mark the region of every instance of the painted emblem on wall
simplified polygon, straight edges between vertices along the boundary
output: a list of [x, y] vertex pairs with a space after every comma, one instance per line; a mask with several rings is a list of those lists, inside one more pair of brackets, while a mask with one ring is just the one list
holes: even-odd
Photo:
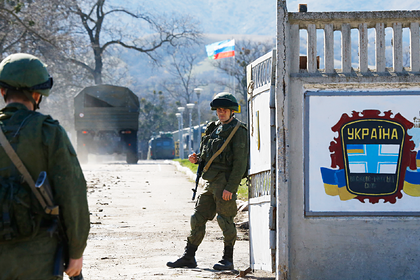
[[331, 128], [333, 132], [338, 132], [338, 138], [334, 138], [329, 147], [331, 159], [331, 168], [321, 167], [321, 174], [324, 185], [325, 193], [332, 196], [337, 196], [344, 201], [352, 199], [356, 199], [363, 203], [367, 201], [373, 204], [378, 203], [381, 199], [392, 204], [396, 203], [403, 195], [402, 191], [406, 194], [412, 196], [420, 196], [420, 172], [417, 173], [415, 145], [406, 131], [413, 127], [413, 123], [409, 121], [398, 112], [395, 116], [391, 111], [387, 111], [382, 114], [379, 110], [365, 110], [361, 112], [353, 111], [351, 118], [346, 114], [342, 115], [340, 120]]

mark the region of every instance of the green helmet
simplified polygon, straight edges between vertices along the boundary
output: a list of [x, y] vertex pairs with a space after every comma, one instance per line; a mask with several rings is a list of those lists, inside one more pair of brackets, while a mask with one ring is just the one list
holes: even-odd
[[213, 99], [210, 104], [211, 108], [211, 110], [215, 110], [218, 108], [223, 108], [230, 109], [236, 112], [239, 110], [238, 105], [238, 103], [236, 99], [231, 93], [225, 92], [221, 92], [216, 95]]
[[36, 57], [32, 55], [23, 53], [18, 53], [7, 56], [0, 64], [0, 87], [7, 89], [25, 90], [32, 92], [39, 92], [41, 95], [48, 96], [53, 85], [53, 81], [48, 72], [45, 64]]

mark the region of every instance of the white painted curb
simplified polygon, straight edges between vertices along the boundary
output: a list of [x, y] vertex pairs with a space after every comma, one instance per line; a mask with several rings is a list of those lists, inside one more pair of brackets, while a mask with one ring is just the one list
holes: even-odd
[[[170, 163], [176, 166], [177, 170], [182, 172], [185, 173], [188, 178], [194, 182], [195, 182], [196, 178], [196, 174], [192, 172], [189, 168], [181, 166], [179, 162], [177, 161], [167, 161]], [[204, 187], [205, 183], [205, 181], [201, 178], [200, 177], [199, 186], [200, 187]]]

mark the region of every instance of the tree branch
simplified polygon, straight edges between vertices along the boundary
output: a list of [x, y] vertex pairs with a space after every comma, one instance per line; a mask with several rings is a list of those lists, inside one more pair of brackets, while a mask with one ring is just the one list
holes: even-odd
[[69, 61], [83, 68], [89, 72], [93, 77], [94, 74], [94, 69], [93, 69], [88, 65], [76, 59], [68, 57], [65, 57], [65, 60]]
[[[13, 16], [24, 28], [32, 33], [38, 37], [45, 42], [49, 43], [51, 45], [56, 48], [58, 47], [52, 42], [38, 33], [27, 25], [12, 11], [0, 6], [0, 10], [4, 11]], [[6, 20], [8, 19], [6, 18], [5, 18]]]

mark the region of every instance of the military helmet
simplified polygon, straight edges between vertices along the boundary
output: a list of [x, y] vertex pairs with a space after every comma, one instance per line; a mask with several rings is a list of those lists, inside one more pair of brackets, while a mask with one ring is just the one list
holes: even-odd
[[48, 72], [45, 64], [38, 58], [32, 55], [23, 53], [18, 53], [7, 56], [0, 64], [0, 87], [7, 89], [25, 90], [32, 92], [39, 92], [41, 95], [48, 96], [53, 85], [53, 81]]
[[237, 112], [239, 110], [238, 105], [238, 103], [236, 99], [231, 93], [225, 92], [221, 92], [216, 95], [213, 99], [210, 104], [211, 108], [211, 110], [215, 110], [218, 108], [223, 108], [230, 109]]

